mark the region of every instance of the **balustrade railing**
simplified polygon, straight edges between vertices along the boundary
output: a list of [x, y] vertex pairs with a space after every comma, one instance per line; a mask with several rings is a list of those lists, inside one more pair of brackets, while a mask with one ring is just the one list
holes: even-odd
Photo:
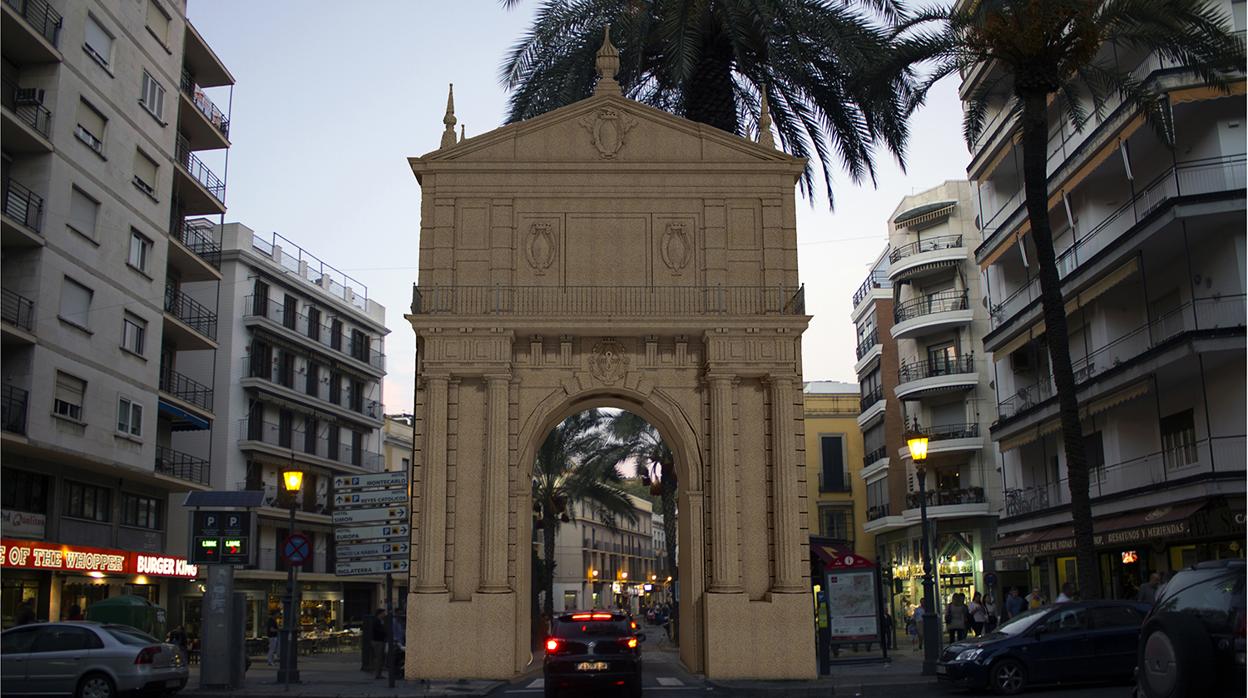
[[9, 384], [0, 385], [0, 426], [5, 431], [20, 434], [26, 434], [26, 429], [28, 398], [29, 394], [27, 390]]
[[19, 182], [9, 177], [5, 177], [2, 181], [3, 214], [36, 233], [41, 233], [43, 206], [43, 199]]
[[[927, 507], [986, 503], [985, 490], [981, 487], [967, 487], [969, 488], [926, 490]], [[919, 509], [922, 499], [918, 492], [907, 493], [907, 509]]]
[[54, 47], [58, 47], [59, 33], [63, 23], [62, 15], [52, 8], [46, 0], [4, 0], [5, 4], [14, 9], [36, 32], [40, 34]]
[[938, 376], [975, 373], [974, 353], [953, 357], [946, 357], [917, 361], [904, 362], [899, 369], [899, 384]]
[[261, 317], [272, 321], [313, 340], [335, 352], [366, 364], [376, 369], [385, 370], [385, 354], [372, 347], [374, 340], [367, 336], [360, 338], [344, 331], [335, 333], [332, 325], [312, 321], [306, 313], [295, 313], [292, 317], [288, 317], [285, 306], [271, 299], [265, 300], [250, 295], [245, 297], [243, 313], [244, 317]]
[[200, 484], [208, 484], [210, 479], [210, 462], [206, 459], [192, 456], [158, 444], [156, 448], [155, 461], [155, 469], [157, 473]]
[[892, 288], [892, 283], [886, 271], [872, 271], [855, 293], [853, 297], [853, 307], [857, 307], [870, 293], [873, 290], [877, 289]]
[[860, 341], [856, 349], [856, 355], [859, 360], [874, 346], [880, 344], [878, 327], [872, 330], [869, 334]]
[[211, 232], [215, 226], [210, 220], [202, 218], [187, 219], [176, 215], [171, 224], [171, 231], [174, 237], [180, 241], [195, 254], [203, 259], [214, 267], [219, 269], [221, 264], [222, 247], [213, 238]]
[[556, 286], [438, 286], [413, 288], [412, 314], [586, 316], [715, 315], [801, 315], [805, 313], [803, 288], [704, 286], [700, 287]]
[[0, 100], [5, 108], [14, 113], [18, 120], [23, 122], [47, 138], [50, 134], [50, 128], [51, 112], [43, 106], [40, 95], [44, 91], [31, 88], [23, 88], [7, 80], [0, 80]]
[[867, 520], [872, 521], [889, 516], [890, 514], [890, 507], [887, 503], [880, 505], [875, 505], [867, 508]]
[[[293, 426], [284, 430], [277, 424], [243, 417], [238, 424], [242, 441], [253, 441], [280, 448], [362, 468], [369, 471], [378, 472], [383, 468], [384, 462], [381, 454], [363, 449], [353, 449], [349, 439], [334, 441], [324, 436], [314, 434], [310, 436], [302, 430]], [[328, 428], [338, 428], [335, 424]]]
[[894, 264], [907, 257], [926, 252], [948, 249], [954, 249], [963, 247], [963, 235], [947, 235], [932, 237], [916, 241], [893, 249], [889, 256], [890, 262]]
[[174, 316], [200, 334], [215, 341], [217, 328], [217, 315], [205, 306], [191, 298], [182, 291], [171, 285], [166, 285], [164, 301], [164, 310]]
[[182, 92], [186, 95], [197, 110], [224, 136], [228, 137], [229, 129], [229, 121], [225, 114], [212, 102], [195, 82], [189, 71], [183, 70], [181, 76], [180, 87]]
[[28, 331], [33, 331], [34, 306], [31, 300], [7, 288], [2, 288], [2, 312], [0, 318], [5, 322]]
[[819, 492], [825, 493], [840, 492], [851, 492], [851, 483], [849, 479], [848, 473], [842, 473], [839, 481], [830, 473], [818, 472], [818, 482]]
[[178, 372], [167, 369], [161, 372], [159, 386], [160, 390], [189, 403], [211, 412], [213, 408], [213, 389], [194, 380]]
[[876, 462], [887, 457], [887, 446], [881, 446], [878, 448], [873, 450], [865, 455], [863, 461], [864, 467], [867, 467]]
[[978, 423], [958, 423], [921, 427], [917, 422], [911, 421], [907, 428], [910, 432], [926, 435], [931, 442], [943, 440], [970, 438], [977, 438], [980, 432]]
[[898, 305], [895, 310], [895, 322], [898, 323], [935, 313], [965, 310], [969, 309], [968, 300], [968, 292], [964, 290], [947, 290], [914, 298]]
[[190, 176], [203, 186], [205, 190], [219, 202], [224, 202], [225, 183], [218, 177], [191, 151], [187, 139], [179, 134], [175, 143], [175, 153], [178, 164], [182, 166]]
[[[321, 389], [322, 382], [318, 381], [315, 391], [308, 389], [306, 370], [296, 370], [292, 363], [286, 376], [279, 361], [271, 361], [255, 360], [255, 355], [242, 358], [241, 364], [241, 378], [257, 378], [301, 393], [325, 402], [360, 414], [378, 420], [382, 413], [381, 405], [375, 400], [353, 397], [349, 388], [340, 388], [337, 401], [333, 399], [334, 393], [327, 388]], [[328, 378], [327, 373], [322, 373], [322, 378]]]
[[860, 412], [864, 412], [880, 401], [884, 399], [883, 386], [878, 386], [866, 394], [861, 396], [860, 401]]

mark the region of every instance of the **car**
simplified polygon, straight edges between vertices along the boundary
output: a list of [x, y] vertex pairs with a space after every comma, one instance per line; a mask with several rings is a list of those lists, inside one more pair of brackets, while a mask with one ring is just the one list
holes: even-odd
[[189, 678], [188, 668], [178, 647], [161, 641], [130, 626], [87, 621], [31, 623], [9, 629], [0, 634], [0, 692], [7, 696], [36, 694], [71, 695], [81, 698], [115, 698], [121, 694], [136, 692], [157, 695], [170, 695], [184, 688]]
[[1130, 681], [1134, 672], [1136, 646], [1143, 621], [1149, 610], [1148, 604], [1122, 601], [1087, 601], [1061, 603], [1024, 612], [1007, 621], [985, 636], [952, 643], [943, 650], [936, 668], [938, 679], [969, 688], [987, 688], [1004, 695], [1016, 694], [1034, 684], [1116, 680]]
[[644, 634], [636, 632], [636, 625], [627, 614], [603, 611], [578, 611], [560, 614], [552, 621], [550, 633], [544, 643], [545, 654], [543, 664], [545, 698], [553, 698], [566, 688], [581, 696], [591, 689], [596, 696], [610, 689], [622, 689], [628, 696], [642, 696], [642, 667], [641, 644], [645, 638]]
[[1183, 698], [1187, 696], [1248, 696], [1245, 683], [1245, 560], [1237, 559], [1207, 562], [1176, 572], [1160, 593], [1142, 628], [1137, 649], [1136, 694], [1145, 698]]

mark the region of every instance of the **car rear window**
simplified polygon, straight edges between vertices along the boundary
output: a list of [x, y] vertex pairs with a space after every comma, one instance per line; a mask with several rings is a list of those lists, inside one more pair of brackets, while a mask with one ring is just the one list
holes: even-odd
[[555, 627], [554, 637], [573, 639], [605, 637], [619, 637], [631, 634], [627, 621], [585, 620], [558, 621]]
[[1209, 576], [1204, 569], [1178, 573], [1166, 586], [1163, 598], [1157, 605], [1153, 613], [1168, 612], [1179, 612], [1196, 615], [1216, 626], [1228, 625], [1236, 607], [1241, 604], [1244, 591], [1244, 574], [1242, 570], [1220, 570]]
[[160, 643], [157, 639], [137, 629], [128, 626], [114, 625], [104, 626], [104, 630], [115, 639], [127, 645], [138, 646], [146, 646]]

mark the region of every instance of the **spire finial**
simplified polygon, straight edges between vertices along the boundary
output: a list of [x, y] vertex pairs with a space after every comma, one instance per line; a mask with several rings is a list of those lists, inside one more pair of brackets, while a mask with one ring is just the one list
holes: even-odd
[[607, 94], [620, 95], [621, 91], [618, 83], [615, 78], [618, 72], [620, 60], [618, 51], [612, 44], [610, 38], [610, 27], [608, 23], [604, 28], [604, 38], [603, 43], [596, 55], [596, 68], [599, 79], [594, 91], [595, 95]]
[[454, 112], [453, 83], [448, 87], [448, 96], [446, 112], [443, 121], [445, 129], [441, 139], [440, 147], [445, 148], [456, 144], [456, 139], [454, 126], [457, 122]]
[[459, 142], [463, 142], [465, 138], [465, 132], [466, 128], [464, 124], [460, 124], [460, 129]]
[[772, 119], [770, 113], [765, 87], [761, 94], [761, 99], [759, 125], [758, 142], [762, 145], [773, 148], [775, 147], [773, 136], [771, 131]]

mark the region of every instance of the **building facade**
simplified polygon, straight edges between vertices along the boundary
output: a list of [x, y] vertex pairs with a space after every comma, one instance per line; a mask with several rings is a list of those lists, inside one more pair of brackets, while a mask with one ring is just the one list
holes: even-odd
[[[1163, 93], [1173, 120], [1173, 147], [1168, 147], [1130, 106], [1112, 102], [1080, 132], [1052, 109], [1048, 152], [1049, 206], [1088, 460], [1096, 545], [1101, 557], [1101, 594], [1114, 598], [1131, 598], [1150, 572], [1172, 570], [1200, 560], [1244, 556], [1245, 380], [1245, 201], [1244, 78], [1235, 77], [1229, 94], [1202, 86], [1195, 74], [1151, 51], [1118, 49], [1112, 57], [1122, 69]], [[974, 149], [968, 172], [976, 184], [984, 240], [975, 253], [987, 284], [991, 322], [983, 347], [992, 354], [999, 418], [990, 431], [1003, 455], [1004, 498], [996, 549], [1003, 584], [1039, 586], [1052, 597], [1064, 582], [1075, 580], [1068, 482], [1040, 303], [1035, 249], [1023, 208], [1020, 146], [1014, 141], [1015, 123], [1005, 116], [1011, 96], [998, 94]], [[963, 96], [983, 86], [990, 70], [982, 66], [964, 76]], [[1220, 2], [1243, 36], [1244, 2]]]
[[187, 19], [184, 0], [4, 2], [2, 9], [2, 137], [3, 417], [3, 624], [27, 598], [40, 619], [64, 619], [74, 605], [85, 612], [93, 602], [123, 593], [137, 594], [170, 609], [170, 622], [181, 622], [181, 597], [197, 587], [194, 568], [185, 564], [186, 539], [178, 533], [185, 491], [208, 488], [215, 475], [208, 435], [221, 427], [213, 389], [220, 251], [205, 217], [224, 215], [225, 183], [201, 157], [220, 163], [229, 145], [229, 118], [204, 91], [213, 88], [225, 98], [235, 79]]
[[574, 503], [571, 521], [560, 525], [555, 539], [554, 598], [554, 612], [597, 608], [625, 608], [635, 613], [652, 598], [643, 589], [653, 576], [657, 577], [652, 523], [653, 509], [650, 501], [628, 494], [634, 506], [635, 521], [619, 518], [611, 525], [590, 508]]
[[815, 472], [807, 480], [809, 528], [811, 535], [834, 541], [843, 551], [874, 558], [873, 537], [863, 531], [866, 520], [866, 488], [858, 473], [864, 458], [862, 433], [856, 421], [860, 411], [860, 393], [857, 384], [829, 381], [808, 381], [803, 386], [807, 467]]

